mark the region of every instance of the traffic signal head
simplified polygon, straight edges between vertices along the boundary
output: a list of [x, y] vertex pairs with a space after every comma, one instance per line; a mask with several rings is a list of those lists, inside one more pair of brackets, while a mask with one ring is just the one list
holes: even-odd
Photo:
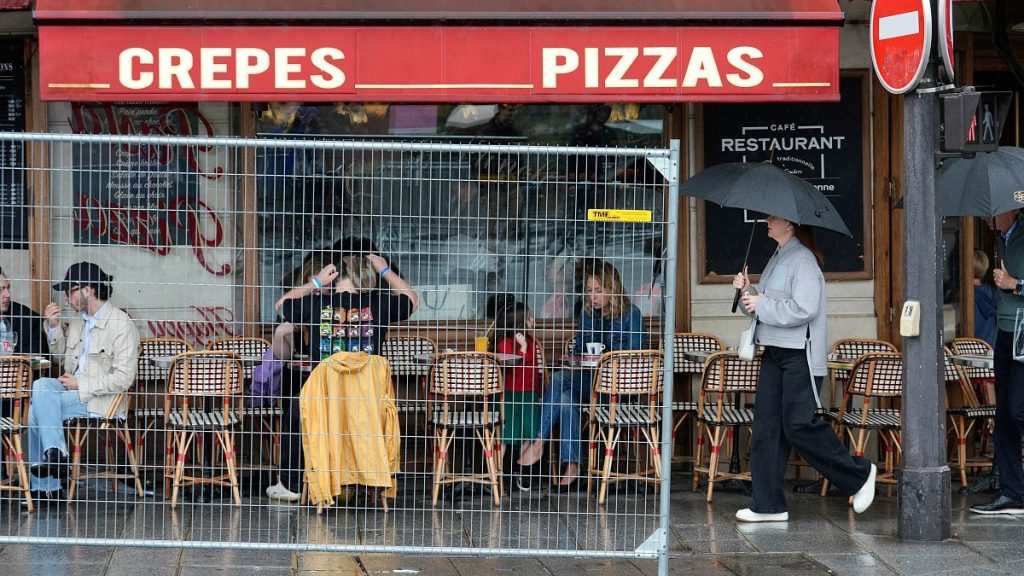
[[967, 91], [942, 95], [942, 151], [947, 152], [986, 152], [998, 149], [1001, 134], [1009, 108], [1012, 96], [1012, 92], [980, 92]]

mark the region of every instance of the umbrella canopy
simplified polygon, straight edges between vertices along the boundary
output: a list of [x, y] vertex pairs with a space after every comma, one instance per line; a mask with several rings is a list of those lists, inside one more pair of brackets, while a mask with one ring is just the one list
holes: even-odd
[[757, 163], [724, 163], [707, 168], [684, 182], [680, 190], [682, 194], [709, 200], [725, 207], [742, 208], [776, 216], [800, 225], [806, 225], [829, 229], [851, 237], [851, 233], [830, 201], [812, 184], [771, 164]]
[[943, 216], [973, 216], [992, 217], [1012, 210], [1024, 208], [1024, 149], [1013, 147], [1001, 147], [996, 151], [976, 154], [974, 158], [955, 158], [946, 160], [936, 176], [936, 185], [941, 204], [940, 209]]

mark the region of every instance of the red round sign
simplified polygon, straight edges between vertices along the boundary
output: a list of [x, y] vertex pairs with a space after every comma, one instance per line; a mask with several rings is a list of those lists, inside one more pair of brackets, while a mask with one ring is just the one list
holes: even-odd
[[902, 94], [914, 88], [924, 73], [930, 53], [932, 36], [932, 16], [929, 0], [875, 0], [872, 5], [870, 26], [872, 63], [877, 76], [886, 89], [895, 94]]
[[947, 81], [952, 83], [954, 79], [954, 53], [952, 0], [940, 0], [938, 6], [938, 19], [939, 41], [941, 56], [947, 76]]

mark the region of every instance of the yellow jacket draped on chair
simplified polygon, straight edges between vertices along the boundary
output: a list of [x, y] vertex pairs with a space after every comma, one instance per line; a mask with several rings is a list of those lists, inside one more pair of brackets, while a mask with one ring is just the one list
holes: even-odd
[[345, 486], [356, 485], [387, 488], [387, 496], [395, 496], [394, 476], [400, 467], [400, 431], [389, 365], [384, 357], [358, 352], [338, 352], [321, 362], [311, 373], [300, 393], [300, 410], [305, 469], [311, 503], [332, 505], [335, 497], [343, 494]]

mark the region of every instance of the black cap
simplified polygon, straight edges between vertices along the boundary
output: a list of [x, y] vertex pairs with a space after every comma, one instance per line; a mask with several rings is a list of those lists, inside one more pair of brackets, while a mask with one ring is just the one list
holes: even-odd
[[66, 292], [72, 287], [78, 285], [91, 285], [95, 286], [108, 283], [113, 278], [107, 274], [97, 265], [90, 262], [81, 262], [70, 265], [63, 281], [53, 285], [54, 290], [61, 292]]

